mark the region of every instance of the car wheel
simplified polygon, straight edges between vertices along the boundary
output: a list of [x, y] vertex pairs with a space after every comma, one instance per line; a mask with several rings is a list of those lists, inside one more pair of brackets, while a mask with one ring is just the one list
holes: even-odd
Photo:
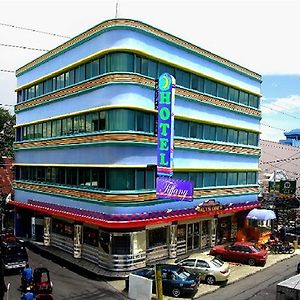
[[205, 280], [207, 284], [212, 285], [214, 285], [216, 281], [215, 277], [210, 275], [208, 276], [207, 276]]
[[172, 291], [172, 295], [177, 298], [178, 297], [179, 297], [181, 293], [180, 289], [176, 288], [175, 287]]
[[291, 254], [293, 254], [295, 252], [295, 248], [293, 247], [290, 248], [288, 253]]
[[257, 262], [253, 259], [249, 259], [248, 262], [248, 263], [250, 266], [254, 266], [256, 263]]

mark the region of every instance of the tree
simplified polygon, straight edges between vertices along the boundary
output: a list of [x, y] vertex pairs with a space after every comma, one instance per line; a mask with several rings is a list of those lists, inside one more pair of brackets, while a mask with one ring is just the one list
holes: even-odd
[[0, 107], [0, 159], [4, 156], [10, 157], [14, 157], [13, 145], [15, 137], [14, 124], [15, 126], [15, 115], [11, 115], [8, 110], [5, 109]]

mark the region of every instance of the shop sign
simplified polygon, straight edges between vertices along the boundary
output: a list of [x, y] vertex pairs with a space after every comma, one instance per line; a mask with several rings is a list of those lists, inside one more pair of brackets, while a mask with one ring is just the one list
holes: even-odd
[[171, 199], [183, 201], [192, 201], [193, 199], [193, 183], [190, 181], [181, 180], [164, 177], [157, 177], [156, 182], [156, 197], [166, 199], [166, 198]]
[[269, 184], [269, 192], [277, 193], [285, 195], [294, 195], [296, 191], [296, 180], [280, 180], [282, 181], [274, 182], [270, 181]]
[[175, 78], [168, 73], [164, 73], [159, 77], [158, 86], [158, 100], [157, 107], [158, 111], [157, 132], [157, 176], [167, 176], [171, 177], [173, 174], [173, 162], [174, 128], [174, 112], [175, 90]]
[[217, 201], [214, 199], [210, 199], [206, 201], [205, 201], [197, 206], [195, 209], [197, 212], [201, 213], [208, 212], [212, 212], [217, 211], [222, 209], [222, 205]]

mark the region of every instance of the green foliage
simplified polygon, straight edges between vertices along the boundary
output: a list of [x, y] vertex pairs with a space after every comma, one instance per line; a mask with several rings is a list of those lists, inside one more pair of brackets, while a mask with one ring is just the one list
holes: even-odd
[[14, 157], [13, 145], [15, 137], [15, 131], [13, 126], [15, 125], [15, 115], [11, 115], [8, 110], [5, 109], [0, 107], [0, 158], [4, 156], [10, 157]]

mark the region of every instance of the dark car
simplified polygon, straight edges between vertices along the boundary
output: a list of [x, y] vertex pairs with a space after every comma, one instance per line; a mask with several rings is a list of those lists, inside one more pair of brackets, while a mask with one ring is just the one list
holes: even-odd
[[[161, 269], [163, 292], [165, 294], [170, 293], [173, 297], [178, 297], [183, 294], [188, 294], [192, 295], [196, 293], [197, 290], [200, 283], [200, 277], [196, 274], [190, 272], [183, 267], [175, 265], [169, 265], [165, 264], [161, 265]], [[153, 292], [155, 293], [156, 286], [155, 285], [155, 272], [154, 268], [145, 267], [147, 268], [140, 269], [131, 273], [137, 275], [153, 280]], [[126, 288], [129, 289], [129, 280], [127, 277], [126, 282]]]
[[297, 241], [299, 245], [300, 241], [300, 226], [298, 225], [295, 227], [290, 227], [286, 229], [286, 240], [290, 242]]
[[17, 239], [14, 235], [10, 234], [4, 234], [6, 235], [2, 235], [1, 248], [1, 253], [4, 264], [5, 270], [20, 269], [24, 268], [28, 259], [27, 251], [26, 250], [24, 241], [22, 240]]
[[266, 262], [268, 254], [267, 250], [261, 249], [257, 247], [254, 243], [248, 242], [237, 242], [226, 246], [222, 245], [214, 246], [210, 251], [210, 255], [213, 255], [217, 257], [222, 260], [234, 261], [243, 263], [247, 263], [252, 266], [257, 264], [264, 265]]

